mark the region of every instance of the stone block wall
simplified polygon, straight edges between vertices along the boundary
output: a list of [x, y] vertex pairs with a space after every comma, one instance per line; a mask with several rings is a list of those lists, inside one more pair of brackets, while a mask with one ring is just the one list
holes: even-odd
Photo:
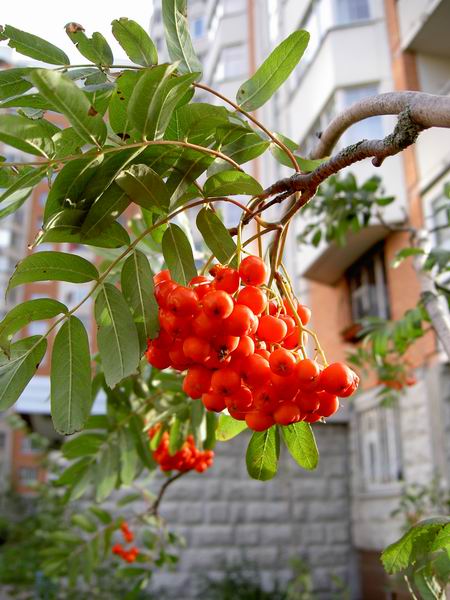
[[264, 587], [270, 589], [275, 581], [286, 582], [292, 578], [291, 561], [296, 558], [302, 558], [310, 564], [316, 598], [329, 598], [333, 588], [332, 576], [338, 577], [355, 588], [354, 559], [351, 549], [348, 450], [348, 425], [332, 424], [314, 426], [321, 458], [319, 468], [311, 473], [300, 469], [282, 447], [279, 472], [271, 482], [260, 482], [249, 479], [245, 465], [245, 450], [249, 439], [246, 433], [228, 442], [217, 444], [215, 466], [203, 475], [190, 474], [173, 485], [163, 500], [161, 513], [167, 520], [169, 527], [183, 535], [187, 546], [180, 551], [180, 561], [174, 573], [156, 573], [152, 587], [162, 589], [161, 597], [187, 600], [193, 598], [208, 599], [200, 593], [202, 576], [219, 579], [227, 570], [237, 566], [256, 570]]

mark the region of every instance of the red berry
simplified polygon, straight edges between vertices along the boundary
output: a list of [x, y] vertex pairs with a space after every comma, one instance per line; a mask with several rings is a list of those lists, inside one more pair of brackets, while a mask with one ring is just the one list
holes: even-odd
[[257, 354], [254, 354], [242, 360], [241, 369], [241, 374], [243, 379], [250, 387], [261, 386], [269, 380], [271, 371], [268, 361]]
[[320, 374], [320, 368], [319, 364], [315, 361], [310, 359], [303, 359], [298, 362], [295, 369], [298, 380], [301, 385], [309, 384], [318, 378]]
[[278, 348], [270, 354], [269, 362], [271, 370], [276, 374], [282, 376], [286, 376], [291, 375], [294, 371], [296, 364], [295, 356], [288, 350], [282, 348]]
[[169, 367], [171, 363], [169, 355], [165, 349], [158, 348], [155, 344], [150, 342], [145, 355], [146, 355], [147, 361], [154, 367], [161, 370], [165, 369]]
[[226, 330], [231, 335], [240, 337], [246, 335], [250, 332], [254, 316], [251, 310], [246, 305], [236, 304], [232, 312], [226, 322]]
[[203, 394], [201, 398], [204, 405], [207, 410], [216, 412], [220, 412], [224, 410], [226, 406], [225, 401], [225, 397], [221, 395], [217, 394], [213, 392], [208, 392]]
[[264, 412], [258, 411], [252, 411], [246, 414], [245, 419], [247, 426], [254, 431], [264, 431], [270, 428], [274, 423], [273, 417], [269, 414]]
[[179, 286], [169, 293], [166, 303], [168, 310], [177, 316], [182, 317], [190, 317], [198, 311], [198, 297], [193, 289], [183, 286]]
[[282, 425], [288, 425], [300, 421], [301, 417], [301, 413], [299, 407], [293, 402], [284, 402], [274, 411], [273, 417], [276, 423]]
[[168, 269], [160, 271], [153, 276], [153, 281], [155, 286], [159, 284], [164, 281], [168, 281], [171, 280], [171, 276], [169, 271]]
[[237, 391], [233, 393], [225, 399], [226, 405], [228, 410], [240, 412], [246, 412], [252, 407], [253, 401], [253, 397], [252, 393], [247, 387], [241, 386]]
[[317, 413], [324, 417], [329, 417], [333, 415], [339, 408], [339, 402], [338, 398], [334, 395], [330, 394], [326, 392], [320, 392], [317, 394], [320, 403], [318, 408]]
[[257, 286], [265, 283], [267, 278], [267, 269], [262, 259], [256, 256], [248, 256], [241, 261], [239, 268], [239, 274], [243, 282], [247, 285], [253, 285]]
[[195, 366], [189, 368], [183, 382], [183, 391], [193, 399], [198, 399], [205, 393], [209, 391], [211, 383], [211, 371], [202, 366], [195, 365]]
[[224, 368], [214, 372], [211, 379], [211, 387], [213, 392], [219, 394], [226, 396], [232, 395], [235, 392], [241, 387], [241, 377], [238, 372], [228, 367]]
[[252, 338], [245, 335], [239, 338], [239, 342], [236, 348], [232, 354], [233, 358], [244, 358], [251, 355], [255, 352], [255, 346], [254, 342]]
[[265, 315], [260, 318], [257, 333], [259, 338], [269, 343], [274, 343], [281, 342], [285, 336], [287, 331], [287, 326], [285, 322], [279, 318], [269, 315]]
[[278, 401], [276, 391], [270, 383], [256, 389], [253, 394], [253, 403], [256, 410], [269, 413], [271, 414], [275, 409], [278, 405]]
[[354, 381], [355, 374], [348, 366], [341, 362], [337, 362], [331, 364], [323, 370], [320, 377], [321, 383], [324, 389], [331, 394], [339, 396], [340, 393], [345, 391]]
[[263, 290], [255, 286], [244, 286], [240, 291], [237, 297], [237, 303], [245, 305], [250, 308], [255, 315], [258, 315], [262, 313], [266, 307], [267, 303], [267, 297]]
[[211, 346], [208, 341], [198, 337], [190, 336], [184, 339], [183, 346], [183, 351], [186, 357], [191, 359], [197, 362], [202, 363], [210, 356], [211, 352]]
[[234, 305], [232, 298], [227, 292], [220, 290], [210, 292], [203, 297], [203, 309], [206, 315], [211, 318], [224, 319], [230, 316], [232, 313]]
[[154, 290], [155, 297], [158, 304], [161, 308], [167, 308], [167, 299], [169, 294], [179, 286], [173, 281], [168, 281], [163, 281], [157, 285]]
[[239, 286], [240, 279], [239, 274], [235, 269], [228, 267], [224, 267], [222, 268], [218, 268], [215, 277], [214, 283], [217, 290], [222, 290], [231, 294], [232, 294], [238, 290]]

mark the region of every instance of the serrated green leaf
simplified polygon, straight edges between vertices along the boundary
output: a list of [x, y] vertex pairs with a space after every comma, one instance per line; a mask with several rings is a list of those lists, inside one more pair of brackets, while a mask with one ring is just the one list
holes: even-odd
[[187, 90], [196, 77], [191, 74], [176, 77], [172, 75], [177, 65], [160, 65], [145, 72], [138, 81], [130, 98], [128, 106], [128, 116], [131, 123], [142, 135], [144, 139], [155, 140], [162, 138], [180, 98]]
[[288, 77], [297, 65], [301, 58], [308, 44], [310, 36], [308, 32], [302, 30], [300, 31], [295, 31], [277, 46], [249, 80], [242, 84], [238, 91], [236, 96], [237, 102], [243, 110], [252, 111], [262, 106], [272, 96]]
[[82, 27], [76, 23], [68, 23], [65, 29], [68, 36], [77, 48], [80, 53], [92, 63], [104, 66], [112, 65], [114, 61], [111, 49], [103, 35], [98, 32], [94, 32], [91, 38], [87, 37]]
[[76, 316], [70, 316], [62, 326], [55, 337], [53, 348], [50, 379], [51, 387], [51, 411], [53, 423], [56, 431], [65, 435], [73, 433], [80, 430], [88, 417], [92, 403], [91, 363], [88, 335], [82, 322]]
[[127, 428], [122, 428], [119, 433], [120, 470], [120, 477], [123, 485], [129, 485], [134, 481], [138, 466], [138, 456], [132, 432]]
[[27, 92], [32, 86], [32, 84], [23, 78], [29, 75], [32, 69], [30, 68], [13, 68], [9, 69], [0, 70], [0, 100], [6, 99]]
[[97, 531], [97, 528], [95, 523], [85, 515], [81, 514], [72, 515], [71, 520], [73, 524], [79, 527], [84, 531], [89, 533], [93, 533]]
[[48, 281], [52, 280], [72, 282], [73, 283], [83, 283], [95, 280], [99, 277], [99, 273], [94, 265], [80, 256], [72, 254], [53, 251], [45, 251], [32, 254], [23, 259], [17, 266], [9, 282], [8, 291], [13, 288], [21, 284], [39, 281]]
[[57, 111], [65, 115], [70, 122], [74, 129], [85, 142], [100, 147], [106, 139], [107, 132], [105, 123], [102, 118], [92, 107], [88, 99], [81, 89], [68, 77], [56, 71], [50, 71], [42, 69], [36, 69], [30, 76], [31, 81], [38, 89], [42, 96], [53, 104]]
[[111, 493], [115, 487], [117, 482], [119, 469], [119, 455], [117, 447], [107, 446], [103, 450], [98, 463], [96, 473], [96, 502], [103, 502]]
[[41, 156], [47, 158], [53, 156], [55, 149], [52, 136], [59, 129], [45, 120], [34, 121], [22, 116], [15, 114], [2, 114], [0, 117], [0, 141], [32, 155]]
[[216, 439], [219, 441], [227, 441], [237, 436], [238, 434], [247, 429], [246, 421], [241, 421], [234, 419], [230, 416], [223, 414], [222, 413], [219, 417], [218, 423], [216, 431]]
[[130, 241], [129, 235], [122, 225], [117, 222], [105, 223], [101, 222], [102, 232], [92, 238], [82, 235], [82, 226], [83, 222], [86, 217], [86, 212], [78, 209], [66, 209], [55, 214], [50, 218], [38, 239], [38, 243], [74, 243], [95, 246], [105, 248], [117, 248], [129, 245]]
[[81, 227], [81, 237], [88, 240], [96, 237], [105, 232], [126, 209], [131, 204], [131, 199], [127, 193], [116, 184], [114, 183], [106, 188], [99, 198], [92, 204], [88, 211]]
[[101, 523], [107, 525], [113, 522], [113, 520], [109, 512], [99, 507], [95, 506], [90, 506], [89, 509], [99, 520]]
[[73, 208], [84, 198], [83, 192], [91, 178], [97, 173], [97, 169], [103, 160], [103, 155], [99, 155], [74, 160], [67, 163], [58, 174], [50, 189], [44, 210], [44, 225], [56, 213], [66, 206]]
[[157, 209], [162, 213], [167, 213], [170, 202], [170, 196], [167, 188], [162, 178], [152, 169], [146, 165], [136, 164], [121, 173], [116, 180], [117, 184], [132, 198], [135, 203], [146, 209], [151, 210]]
[[319, 455], [313, 432], [310, 423], [300, 422], [290, 425], [281, 427], [281, 432], [286, 445], [291, 455], [300, 467], [309, 470], [313, 470], [318, 467]]
[[0, 348], [9, 355], [10, 342], [14, 334], [31, 322], [39, 320], [50, 319], [60, 314], [67, 312], [67, 307], [63, 304], [53, 299], [48, 298], [40, 298], [27, 301], [19, 304], [9, 311], [5, 317], [0, 323]]
[[136, 328], [127, 304], [120, 291], [111, 284], [107, 283], [101, 287], [95, 302], [95, 316], [99, 329], [97, 335], [97, 340], [101, 359], [107, 385], [112, 388], [123, 379], [136, 371], [139, 361], [139, 342]]
[[263, 192], [262, 186], [252, 177], [244, 172], [228, 170], [218, 172], [207, 179], [204, 185], [203, 189], [205, 196], [209, 197], [238, 194], [241, 195], [257, 195]]
[[99, 449], [105, 441], [105, 435], [98, 433], [89, 433], [85, 434], [79, 435], [74, 438], [67, 441], [62, 447], [62, 453], [64, 457], [70, 460], [81, 457], [94, 455]]
[[[218, 216], [210, 208], [204, 208], [199, 211], [196, 221], [197, 226], [206, 244], [221, 264], [225, 264], [229, 262], [231, 258], [236, 252], [236, 245], [228, 230]], [[236, 265], [236, 257], [231, 262], [232, 267]]]
[[47, 343], [46, 339], [39, 336], [34, 336], [20, 340], [10, 346], [10, 359], [6, 355], [0, 352], [0, 410], [5, 410], [15, 403], [35, 373], [46, 352], [47, 347]]
[[73, 484], [82, 477], [85, 472], [86, 472], [91, 464], [91, 459], [86, 457], [74, 463], [64, 470], [62, 474], [58, 478], [55, 483], [55, 485], [60, 486], [64, 486]]
[[0, 203], [5, 200], [17, 191], [26, 188], [30, 189], [39, 183], [43, 178], [47, 170], [47, 167], [38, 167], [40, 168], [27, 169], [21, 172], [19, 176], [12, 185], [7, 188], [0, 196]]
[[158, 60], [157, 50], [153, 42], [145, 30], [136, 22], [127, 18], [123, 17], [112, 21], [112, 33], [121, 46], [125, 51], [130, 60], [137, 64], [144, 66], [151, 66], [157, 64]]
[[8, 45], [24, 55], [45, 63], [57, 65], [69, 65], [70, 61], [67, 55], [57, 47], [49, 42], [39, 37], [16, 28], [10, 25], [5, 25], [3, 33], [9, 40]]
[[140, 250], [134, 250], [133, 252], [124, 263], [121, 274], [121, 285], [123, 294], [126, 300], [132, 309], [135, 322], [142, 324], [144, 333], [145, 340], [156, 337], [159, 330], [158, 307], [154, 294], [153, 275], [147, 257]]
[[128, 117], [128, 107], [131, 96], [139, 80], [144, 72], [125, 70], [117, 77], [116, 84], [116, 91], [111, 98], [108, 112], [110, 125], [115, 133], [124, 139], [130, 136], [132, 127]]
[[216, 131], [219, 126], [227, 123], [228, 112], [224, 107], [220, 107], [204, 103], [194, 102], [185, 105], [177, 109], [172, 116], [164, 137], [168, 140], [185, 140], [191, 143], [206, 145], [213, 142], [215, 137]]
[[276, 425], [267, 430], [262, 432], [254, 432], [249, 443], [246, 454], [246, 462], [249, 475], [254, 479], [265, 481], [272, 479], [275, 475], [278, 467], [279, 449], [279, 434]]
[[180, 227], [172, 223], [164, 233], [162, 241], [162, 249], [165, 261], [170, 271], [173, 280], [183, 285], [187, 285], [190, 280], [197, 275], [197, 271], [195, 265], [192, 248], [186, 235]]
[[162, 13], [166, 43], [170, 57], [173, 62], [180, 61], [179, 68], [180, 72], [197, 72], [199, 77], [202, 71], [202, 67], [195, 53], [189, 31], [189, 27], [187, 19], [187, 0], [165, 0], [162, 4]]

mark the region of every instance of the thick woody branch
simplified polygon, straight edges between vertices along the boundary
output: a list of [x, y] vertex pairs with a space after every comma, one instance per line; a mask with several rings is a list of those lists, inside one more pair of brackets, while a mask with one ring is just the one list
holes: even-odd
[[314, 196], [319, 185], [332, 175], [351, 165], [364, 159], [371, 158], [374, 166], [380, 166], [386, 157], [395, 155], [414, 143], [423, 127], [412, 119], [409, 108], [405, 108], [400, 114], [394, 132], [381, 140], [364, 140], [345, 148], [327, 160], [310, 173], [297, 173], [290, 177], [280, 180], [265, 190], [262, 196], [264, 198], [275, 195], [282, 195], [282, 199], [296, 192], [301, 192], [301, 197], [288, 211], [283, 218], [284, 223], [300, 208]]
[[420, 92], [407, 91], [381, 94], [364, 99], [354, 104], [335, 118], [320, 135], [320, 139], [310, 158], [321, 158], [329, 155], [343, 133], [352, 125], [369, 117], [383, 115], [398, 115], [408, 108], [411, 119], [423, 129], [434, 127], [450, 128], [450, 97], [433, 95]]

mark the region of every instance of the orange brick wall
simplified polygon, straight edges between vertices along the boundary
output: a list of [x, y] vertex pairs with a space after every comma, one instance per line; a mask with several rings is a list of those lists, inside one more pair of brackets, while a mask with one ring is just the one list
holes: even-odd
[[12, 485], [15, 492], [22, 494], [29, 494], [34, 492], [33, 488], [22, 484], [20, 476], [20, 471], [22, 467], [38, 468], [38, 476], [37, 478], [39, 483], [45, 483], [47, 476], [47, 472], [45, 466], [43, 466], [43, 454], [40, 452], [22, 452], [22, 442], [26, 435], [22, 430], [14, 430], [12, 438]]

